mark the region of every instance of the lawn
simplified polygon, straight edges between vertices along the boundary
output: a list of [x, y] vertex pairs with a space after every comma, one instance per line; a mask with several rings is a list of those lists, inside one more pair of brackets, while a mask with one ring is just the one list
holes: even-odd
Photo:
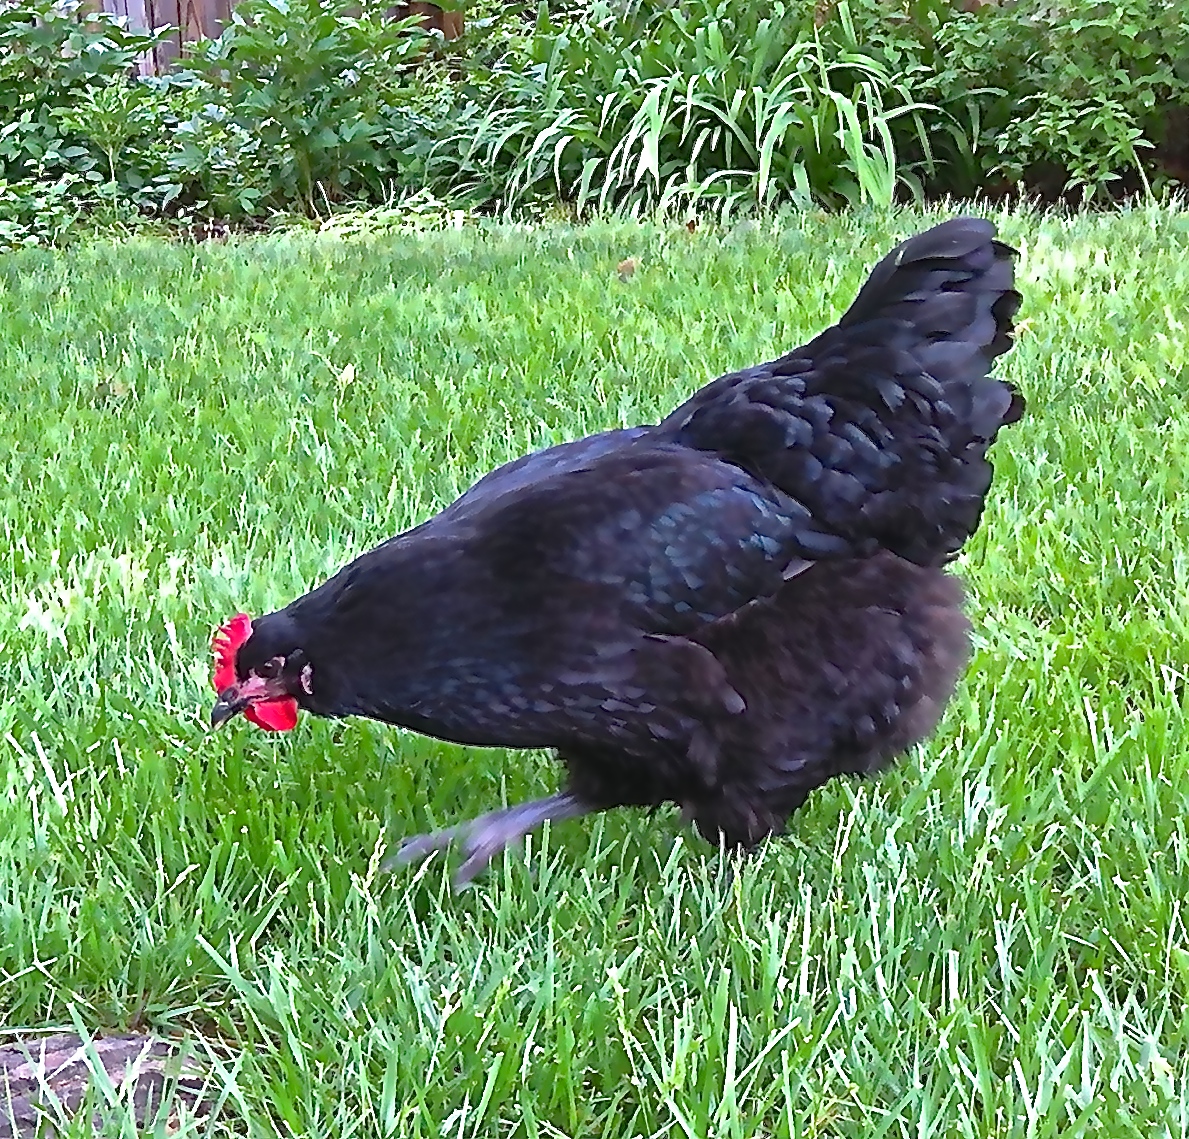
[[[783, 352], [841, 313], [875, 259], [926, 220], [915, 214], [842, 218], [808, 215], [721, 231], [624, 224], [270, 237], [186, 247], [142, 239], [0, 258], [0, 344], [3, 583], [0, 613], [0, 1045], [33, 1031], [150, 1029], [185, 1039], [210, 1070], [215, 1120], [180, 1120], [183, 1134], [470, 1137], [1151, 1137], [1189, 1134], [1189, 743], [1185, 736], [1189, 631], [1189, 213], [1154, 207], [1114, 216], [1002, 215], [1004, 235], [1022, 248], [1023, 328], [1003, 371], [1025, 390], [1031, 413], [996, 445], [997, 480], [983, 527], [958, 565], [970, 588], [977, 655], [936, 736], [875, 784], [836, 783], [814, 795], [785, 838], [728, 876], [719, 857], [670, 814], [621, 813], [555, 827], [457, 896], [440, 858], [418, 871], [384, 875], [378, 865], [394, 839], [552, 788], [558, 776], [545, 755], [463, 749], [361, 722], [313, 722], [282, 738], [237, 723], [215, 735], [208, 728], [211, 628], [241, 607], [255, 614], [282, 605], [368, 546], [436, 511], [487, 469], [530, 448], [659, 415], [713, 375]], [[117, 1105], [107, 1113], [110, 1134], [134, 1133]]]

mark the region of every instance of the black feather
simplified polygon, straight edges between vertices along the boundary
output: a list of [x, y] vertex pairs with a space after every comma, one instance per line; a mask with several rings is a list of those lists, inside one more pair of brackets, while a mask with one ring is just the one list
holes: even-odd
[[[782, 359], [711, 382], [657, 426], [608, 432], [525, 456], [489, 474], [434, 518], [361, 556], [316, 590], [257, 620], [236, 661], [241, 678], [280, 654], [309, 668], [291, 692], [306, 710], [322, 716], [362, 715], [468, 745], [554, 748], [569, 770], [570, 793], [516, 816], [516, 826], [618, 805], [677, 802], [704, 833], [747, 846], [780, 829], [812, 789], [838, 773], [872, 773], [932, 729], [964, 663], [968, 638], [959, 585], [941, 568], [976, 528], [992, 473], [986, 453], [1001, 426], [1019, 419], [1024, 401], [1009, 385], [988, 377], [991, 361], [1010, 346], [1014, 310], [1012, 254], [984, 221], [959, 218], [911, 239], [883, 258], [840, 323]], [[506, 840], [509, 811], [473, 823], [470, 864]]]
[[[1012, 318], [1021, 300], [1013, 285], [1014, 250], [994, 239], [994, 226], [979, 219], [957, 218], [906, 241], [878, 264], [849, 309], [835, 326], [781, 359], [717, 379], [662, 421], [660, 436], [693, 448], [711, 451], [773, 484], [808, 507], [816, 525], [843, 540], [839, 553], [864, 557], [883, 547], [922, 565], [944, 564], [977, 528], [992, 470], [986, 453], [1001, 426], [1020, 417], [1024, 402], [1009, 384], [989, 378], [990, 363], [1012, 345]], [[884, 461], [877, 465], [833, 444], [855, 426], [872, 433], [873, 421], [885, 429], [880, 440]], [[801, 556], [824, 557], [819, 534], [813, 533]], [[787, 423], [783, 434], [757, 413], [762, 406]], [[809, 449], [822, 465], [805, 462], [800, 449]], [[831, 478], [831, 471], [853, 475], [857, 483]], [[830, 414], [824, 417], [812, 398], [827, 402]]]

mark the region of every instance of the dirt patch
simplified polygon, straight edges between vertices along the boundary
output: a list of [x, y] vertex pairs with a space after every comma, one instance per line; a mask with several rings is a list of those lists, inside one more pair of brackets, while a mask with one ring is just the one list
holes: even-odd
[[0, 1048], [0, 1139], [28, 1139], [54, 1133], [53, 1123], [70, 1118], [78, 1111], [101, 1066], [115, 1092], [104, 1091], [102, 1079], [89, 1103], [131, 1106], [139, 1126], [163, 1118], [177, 1120], [179, 1108], [193, 1115], [209, 1114], [212, 1105], [203, 1099], [207, 1083], [196, 1059], [182, 1054], [180, 1043], [142, 1033], [99, 1037], [87, 1043], [75, 1034], [30, 1037]]

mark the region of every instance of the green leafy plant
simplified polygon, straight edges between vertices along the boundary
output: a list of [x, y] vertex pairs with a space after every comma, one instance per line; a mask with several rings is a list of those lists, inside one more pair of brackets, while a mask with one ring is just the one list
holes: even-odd
[[929, 111], [880, 61], [850, 43], [840, 51], [817, 35], [810, 6], [779, 1], [764, 16], [731, 0], [699, 0], [680, 7], [596, 8], [582, 24], [561, 27], [542, 9], [528, 46], [529, 67], [505, 66], [477, 88], [425, 155], [430, 184], [458, 185], [507, 207], [552, 192], [572, 201], [580, 212], [589, 206], [637, 209], [692, 200], [715, 203], [723, 209], [790, 202], [889, 202], [898, 186], [916, 187], [912, 174], [899, 160], [893, 124], [900, 119], [929, 147], [922, 112]]
[[17, 248], [56, 244], [69, 232], [79, 216], [79, 176], [63, 173], [56, 179], [31, 179], [15, 182], [0, 181], [0, 252], [7, 252]]
[[122, 82], [113, 82], [101, 87], [85, 89], [72, 107], [57, 111], [56, 120], [70, 132], [91, 142], [102, 152], [107, 174], [106, 194], [112, 205], [116, 205], [120, 197], [120, 161], [129, 142], [137, 136], [146, 134], [159, 124], [160, 116], [152, 95], [144, 85]]
[[1168, 107], [1189, 104], [1189, 10], [1157, 0], [1029, 0], [1012, 5], [988, 6], [973, 14], [958, 13], [939, 28], [930, 94], [969, 124], [972, 151], [979, 175], [1074, 192], [1085, 198], [1103, 197], [1129, 173], [1143, 185], [1153, 171], [1152, 152], [1163, 139]]
[[31, 177], [55, 179], [63, 171], [86, 175], [95, 165], [95, 156], [77, 131], [78, 117], [70, 118], [92, 95], [113, 84], [124, 84], [138, 57], [156, 45], [161, 36], [130, 31], [122, 21], [106, 14], [82, 11], [79, 0], [5, 0], [0, 5], [0, 175], [15, 181]]
[[345, 0], [243, 0], [233, 11], [231, 23], [220, 37], [196, 46], [189, 66], [207, 87], [185, 126], [176, 168], [203, 181], [213, 198], [242, 212], [299, 203], [308, 211], [348, 197], [382, 196], [398, 170], [397, 151], [391, 144], [388, 108], [401, 101], [406, 73], [423, 47], [425, 38], [417, 19], [393, 21], [379, 0], [353, 4]]

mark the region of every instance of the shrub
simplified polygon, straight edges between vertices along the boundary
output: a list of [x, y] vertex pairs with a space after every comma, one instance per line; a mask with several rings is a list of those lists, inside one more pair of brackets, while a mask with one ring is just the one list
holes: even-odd
[[105, 207], [119, 216], [131, 209], [162, 210], [182, 192], [167, 167], [168, 107], [143, 84], [131, 80], [136, 58], [156, 45], [161, 36], [130, 32], [122, 21], [106, 14], [82, 12], [77, 0], [8, 0], [0, 5], [0, 188], [0, 245], [59, 241], [82, 213]]
[[104, 14], [81, 12], [79, 0], [6, 0], [0, 6], [0, 176], [15, 181], [34, 177], [53, 180], [69, 172], [94, 182], [105, 179], [98, 155], [78, 129], [79, 113], [93, 95], [110, 86], [125, 86], [137, 57], [158, 43], [158, 36], [130, 32], [122, 22]]
[[964, 14], [945, 23], [938, 35], [940, 61], [931, 87], [940, 101], [951, 108], [964, 103], [970, 108], [969, 127], [982, 174], [1034, 184], [1056, 181], [1056, 187], [1100, 198], [1127, 172], [1140, 175], [1151, 166], [1152, 152], [1163, 139], [1169, 106], [1189, 103], [1189, 9], [1161, 0], [1033, 0], [1013, 5], [989, 6], [971, 17]]
[[347, 198], [374, 199], [383, 197], [400, 173], [400, 150], [393, 138], [394, 111], [407, 97], [406, 75], [423, 46], [424, 36], [417, 19], [391, 21], [381, 0], [241, 0], [221, 37], [196, 45], [188, 65], [201, 86], [194, 111], [184, 123], [175, 168], [202, 183], [217, 209], [233, 216], [299, 205], [308, 211]]
[[80, 212], [77, 175], [63, 174], [55, 180], [24, 180], [10, 183], [0, 178], [0, 253], [19, 247], [55, 244], [67, 234], [75, 223]]
[[1018, 184], [1050, 194], [1069, 192], [1091, 198], [1108, 196], [1129, 173], [1134, 185], [1157, 173], [1156, 153], [1168, 130], [1170, 107], [1189, 106], [1189, 8], [1159, 0], [1007, 0], [968, 6], [951, 0], [852, 0], [829, 11], [818, 34], [838, 53], [853, 43], [906, 85], [917, 101], [934, 109], [924, 115], [931, 145], [924, 150], [901, 123], [892, 124], [899, 156], [920, 173], [929, 192], [967, 196], [996, 183]]
[[[369, 0], [362, 11], [343, 0], [244, 0], [222, 37], [195, 45], [186, 69], [161, 78], [134, 79], [135, 60], [161, 37], [134, 33], [110, 15], [81, 12], [78, 0], [0, 0], [0, 178], [7, 186], [0, 203], [6, 242], [53, 239], [63, 233], [65, 220], [102, 206], [127, 219], [129, 212], [203, 214], [244, 219], [270, 210], [309, 209], [346, 198], [382, 199], [398, 176], [403, 138], [409, 133], [407, 70], [426, 39], [416, 20], [391, 22], [380, 3]], [[34, 224], [33, 205], [52, 203], [53, 225]]]
[[584, 20], [566, 26], [553, 21], [543, 5], [521, 59], [507, 58], [489, 73], [477, 75], [425, 154], [425, 175], [430, 184], [509, 207], [539, 196], [559, 194], [581, 210], [589, 206], [637, 209], [687, 200], [713, 201], [724, 208], [817, 200], [832, 203], [890, 200], [898, 182], [915, 188], [914, 172], [898, 160], [893, 123], [915, 136], [927, 152], [924, 110], [907, 87], [878, 60], [851, 43], [835, 51], [816, 34], [812, 6], [778, 0], [766, 14], [734, 0], [693, 0], [679, 7], [595, 6]]

